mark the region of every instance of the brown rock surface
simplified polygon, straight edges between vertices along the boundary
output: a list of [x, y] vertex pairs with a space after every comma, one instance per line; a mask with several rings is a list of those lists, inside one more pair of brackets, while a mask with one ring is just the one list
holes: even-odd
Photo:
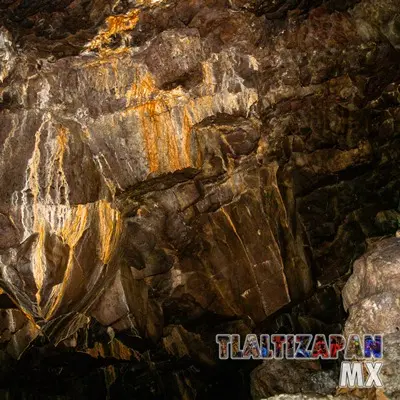
[[343, 299], [345, 309], [349, 309], [349, 316], [345, 327], [347, 334], [356, 333], [379, 332], [385, 334], [394, 333], [400, 331], [400, 238], [394, 237], [393, 238], [379, 239], [371, 243], [369, 251], [354, 263], [353, 273], [343, 289]]
[[[3, 333], [0, 352], [9, 367], [0, 378], [1, 382], [11, 382], [11, 395], [22, 396], [43, 386], [43, 396], [134, 398], [184, 398], [221, 396], [220, 387], [243, 398], [248, 395], [248, 366], [215, 367], [215, 333], [253, 330], [263, 325], [272, 330], [296, 329], [295, 324], [312, 329], [343, 321], [338, 292], [354, 260], [366, 249], [366, 238], [393, 233], [398, 228], [400, 96], [398, 4], [396, 0], [285, 1], [69, 0], [0, 0], [0, 278]], [[29, 379], [20, 379], [20, 371], [32, 371]], [[374, 296], [383, 296], [376, 282]], [[45, 382], [58, 381], [58, 390]], [[348, 293], [346, 302], [350, 305], [354, 296]], [[76, 386], [66, 383], [75, 378]]]
[[345, 325], [345, 334], [362, 334], [374, 332], [383, 334], [383, 349], [384, 353], [382, 370], [380, 375], [384, 386], [385, 395], [391, 399], [400, 399], [400, 381], [398, 371], [400, 367], [400, 279], [400, 237], [391, 238], [380, 238], [371, 241], [368, 251], [354, 263], [353, 273], [343, 289], [344, 306], [349, 309], [349, 316]]

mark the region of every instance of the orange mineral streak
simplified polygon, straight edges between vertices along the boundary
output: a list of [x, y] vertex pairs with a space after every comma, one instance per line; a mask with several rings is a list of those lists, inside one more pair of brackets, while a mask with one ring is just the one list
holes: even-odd
[[150, 172], [168, 172], [182, 169], [191, 166], [191, 129], [201, 116], [202, 112], [198, 113], [190, 109], [197, 104], [187, 103], [187, 98], [180, 90], [164, 92], [156, 87], [153, 77], [148, 72], [144, 73], [138, 69], [135, 80], [130, 90], [126, 93], [127, 107], [123, 114], [137, 113], [147, 154]]
[[[53, 180], [54, 178], [58, 179], [58, 188], [63, 187], [68, 191], [68, 184], [67, 179], [65, 175], [64, 168], [64, 158], [65, 154], [68, 149], [69, 131], [67, 128], [61, 126], [57, 132], [56, 145], [56, 149], [53, 156], [49, 162], [46, 169], [51, 172], [57, 172], [50, 177], [51, 181], [46, 185], [46, 200], [51, 199], [50, 192], [53, 185]], [[65, 200], [68, 204], [68, 193], [67, 191]], [[57, 199], [58, 202], [61, 199]]]
[[[61, 303], [70, 282], [70, 278], [74, 268], [81, 268], [77, 262], [75, 256], [76, 248], [82, 239], [86, 230], [91, 229], [95, 229], [98, 233], [99, 251], [98, 258], [101, 263], [105, 264], [109, 262], [118, 242], [122, 229], [122, 223], [120, 213], [112, 208], [110, 204], [103, 200], [93, 204], [79, 205], [71, 209], [69, 217], [58, 234], [69, 247], [69, 253], [67, 265], [62, 284], [60, 286], [45, 317], [49, 319], [53, 317]], [[97, 222], [98, 226], [96, 230], [93, 224]]]
[[135, 5], [136, 7], [141, 6], [146, 6], [150, 7], [153, 6], [158, 3], [162, 3], [164, 1], [162, 0], [136, 0], [135, 3]]
[[186, 109], [184, 109], [183, 112], [182, 132], [183, 136], [183, 145], [185, 161], [186, 164], [189, 165], [191, 164], [191, 137], [192, 129], [194, 124], [190, 115]]
[[150, 172], [164, 172], [182, 169], [185, 165], [181, 162], [178, 148], [177, 135], [172, 126], [170, 114], [164, 110], [167, 108], [162, 100], [148, 102], [137, 108], [138, 113], [142, 129], [141, 128], [147, 152]]
[[92, 69], [88, 77], [90, 84], [95, 90], [108, 92], [109, 94], [113, 93], [116, 98], [120, 98], [124, 93], [124, 80], [119, 79], [119, 75], [121, 56], [124, 53], [131, 53], [127, 47], [114, 50], [102, 50], [100, 55], [102, 56], [91, 59], [91, 61], [79, 62], [75, 64], [75, 68]]
[[45, 266], [46, 268], [43, 250], [45, 235], [45, 227], [44, 222], [39, 213], [39, 199], [40, 193], [39, 174], [39, 170], [41, 158], [40, 148], [41, 136], [41, 131], [46, 122], [45, 120], [35, 134], [35, 143], [33, 153], [28, 165], [29, 172], [27, 184], [31, 192], [32, 197], [33, 225], [33, 230], [38, 233], [38, 239], [35, 250], [34, 249], [32, 270], [37, 289], [36, 296], [37, 302], [40, 303], [40, 291], [43, 285]]
[[111, 257], [116, 246], [122, 230], [122, 221], [119, 212], [113, 209], [110, 204], [105, 201], [101, 201], [97, 204], [98, 218], [99, 224], [98, 226], [99, 230], [100, 242], [100, 258], [103, 263], [106, 264], [110, 261]]
[[44, 251], [45, 233], [45, 227], [43, 222], [38, 228], [38, 239], [33, 257], [34, 272], [35, 280], [37, 287], [37, 291], [36, 295], [37, 303], [40, 304], [41, 298], [40, 292], [43, 285], [44, 274], [46, 267], [46, 263]]
[[120, 114], [121, 118], [134, 116], [138, 121], [138, 133], [142, 135], [144, 145], [147, 155], [149, 173], [167, 173], [193, 166], [199, 167], [201, 163], [201, 157], [192, 157], [192, 130], [194, 126], [205, 118], [214, 114], [219, 107], [213, 94], [215, 85], [213, 79], [212, 68], [207, 64], [202, 65], [206, 73], [206, 86], [203, 96], [191, 99], [186, 92], [179, 87], [173, 90], [166, 91], [159, 89], [152, 74], [142, 65], [133, 65], [134, 71], [134, 78], [130, 88], [124, 92], [123, 84], [118, 88], [118, 59], [111, 54], [107, 57], [102, 57], [85, 66], [99, 66], [99, 80], [94, 84], [109, 89], [113, 88], [117, 98], [126, 97], [126, 107]]
[[193, 165], [197, 168], [201, 168], [202, 163], [201, 154], [198, 153], [196, 160], [192, 160], [192, 141], [193, 127], [198, 123], [207, 117], [213, 115], [213, 111], [214, 105], [212, 96], [204, 96], [196, 99], [190, 99], [185, 105], [182, 110], [183, 116], [182, 126], [183, 146], [183, 155], [187, 166]]
[[65, 223], [60, 232], [58, 232], [64, 242], [69, 245], [69, 252], [67, 265], [62, 284], [59, 288], [57, 295], [52, 299], [52, 303], [45, 317], [49, 319], [53, 316], [59, 305], [63, 297], [69, 281], [74, 265], [74, 253], [75, 247], [81, 238], [88, 224], [88, 205], [79, 205], [74, 209], [72, 210], [69, 218]]
[[172, 117], [169, 112], [168, 114], [162, 114], [162, 118], [160, 122], [165, 126], [166, 143], [167, 147], [168, 160], [169, 164], [167, 169], [173, 171], [181, 169], [187, 166], [189, 164], [184, 162], [182, 163], [180, 155], [178, 148], [178, 139], [176, 133], [172, 124]]
[[68, 244], [72, 252], [75, 247], [81, 238], [88, 224], [89, 220], [89, 209], [90, 205], [79, 205], [71, 210], [70, 216], [67, 220], [64, 225], [58, 233], [61, 237], [64, 243]]
[[92, 69], [98, 68], [97, 75], [92, 75], [95, 77], [94, 82], [95, 85], [101, 83], [103, 78], [109, 74], [109, 69], [111, 68], [115, 74], [115, 69], [118, 68], [118, 62], [124, 59], [124, 55], [128, 56], [132, 53], [131, 48], [127, 47], [120, 47], [116, 49], [104, 49], [99, 53], [100, 57], [90, 58], [90, 60], [76, 60], [73, 65], [75, 68]]
[[107, 53], [106, 46], [110, 44], [113, 36], [119, 34], [132, 30], [136, 25], [139, 19], [139, 10], [132, 10], [125, 14], [121, 15], [111, 16], [106, 19], [106, 28], [100, 31], [99, 33], [87, 46], [89, 50], [97, 50], [104, 54]]
[[160, 163], [159, 162], [159, 156], [158, 143], [161, 133], [160, 127], [157, 120], [156, 114], [158, 106], [157, 101], [146, 103], [138, 108], [139, 117], [142, 125], [142, 131], [148, 158], [150, 172], [155, 172], [159, 170]]
[[168, 95], [161, 91], [156, 86], [154, 80], [150, 73], [141, 71], [137, 68], [135, 81], [133, 83], [130, 90], [126, 93], [127, 107], [125, 113], [135, 112], [138, 116], [146, 149], [150, 172], [166, 172], [172, 170], [178, 170], [184, 167], [180, 155], [177, 135], [172, 123], [172, 117], [169, 110], [176, 104], [177, 100], [173, 95]]
[[99, 342], [95, 342], [94, 347], [87, 350], [86, 351], [89, 355], [95, 358], [101, 358], [112, 357], [116, 359], [129, 361], [135, 354], [134, 352], [118, 340], [114, 339], [109, 344], [104, 344]]
[[204, 95], [213, 95], [215, 91], [215, 86], [216, 86], [212, 65], [211, 63], [203, 63], [202, 66], [203, 75], [204, 89]]
[[[121, 54], [124, 53], [128, 53], [131, 51], [126, 48], [121, 48], [116, 50], [104, 51], [101, 54], [103, 57], [85, 65], [85, 67], [95, 67], [95, 72], [93, 72], [94, 79], [93, 86], [97, 90], [101, 91], [105, 90], [109, 93], [113, 93], [116, 98], [120, 98], [124, 91], [123, 80], [119, 79], [120, 64]], [[120, 86], [122, 81], [122, 87]]]
[[154, 80], [151, 74], [147, 72], [142, 76], [139, 68], [137, 68], [135, 73], [136, 77], [131, 87], [126, 94], [127, 104], [127, 108], [134, 108], [139, 105], [146, 103], [151, 100], [152, 97], [157, 91]]

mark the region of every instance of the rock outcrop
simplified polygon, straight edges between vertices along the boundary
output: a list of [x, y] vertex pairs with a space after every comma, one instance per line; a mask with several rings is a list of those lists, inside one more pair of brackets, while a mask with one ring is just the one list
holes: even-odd
[[[400, 381], [398, 375], [400, 355], [399, 303], [400, 252], [400, 237], [381, 237], [370, 239], [367, 248], [367, 252], [354, 262], [353, 272], [342, 291], [344, 307], [349, 313], [343, 332], [345, 337], [355, 334], [361, 335], [375, 333], [383, 334], [383, 364], [380, 374], [384, 388], [380, 389], [354, 389], [338, 388], [339, 376], [339, 371], [334, 369], [322, 371], [319, 361], [268, 360], [252, 371], [251, 376], [252, 399], [284, 399], [291, 400], [321, 398], [344, 399], [400, 399]], [[317, 397], [324, 395], [328, 397]]]
[[[17, 397], [40, 389], [40, 396], [157, 398], [163, 394], [171, 398], [212, 398], [220, 393], [249, 396], [248, 380], [239, 378], [249, 366], [220, 366], [216, 359], [215, 332], [247, 332], [266, 326], [270, 331], [295, 329], [294, 324], [312, 329], [343, 322], [339, 293], [354, 261], [366, 248], [366, 238], [395, 233], [399, 223], [400, 140], [399, 4], [397, 0], [285, 1], [199, 0], [35, 1], [0, 0], [0, 282], [2, 386], [11, 385]], [[394, 304], [399, 299], [381, 292], [377, 283], [372, 301]], [[355, 298], [348, 292], [345, 304], [352, 305]], [[24, 371], [32, 371], [29, 379], [20, 378]], [[348, 325], [357, 317], [352, 310]]]
[[252, 371], [251, 378], [252, 399], [259, 399], [268, 398], [272, 395], [278, 395], [282, 393], [295, 395], [299, 393], [313, 393], [327, 396], [335, 393], [338, 380], [338, 376], [337, 371], [333, 370], [323, 371], [318, 361], [290, 360], [266, 360], [263, 364]]
[[343, 289], [344, 308], [349, 310], [349, 317], [345, 324], [346, 334], [356, 333], [361, 335], [368, 332], [378, 332], [385, 334], [400, 332], [400, 238], [393, 238], [379, 239], [371, 244], [369, 251], [354, 263], [354, 271]]
[[343, 292], [344, 306], [349, 309], [349, 316], [345, 325], [345, 334], [364, 334], [368, 332], [378, 332], [384, 334], [384, 355], [381, 376], [384, 387], [385, 395], [390, 399], [400, 399], [400, 381], [398, 373], [400, 366], [400, 248], [400, 237], [380, 238], [371, 242], [367, 253], [357, 260], [354, 264], [354, 271], [345, 286]]

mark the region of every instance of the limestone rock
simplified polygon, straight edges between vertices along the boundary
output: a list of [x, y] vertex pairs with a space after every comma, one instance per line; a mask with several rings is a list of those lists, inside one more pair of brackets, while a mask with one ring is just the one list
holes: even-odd
[[381, 375], [385, 394], [388, 398], [398, 399], [400, 395], [400, 382], [398, 376], [399, 360], [400, 300], [400, 239], [396, 237], [390, 238], [381, 238], [371, 241], [369, 251], [355, 262], [353, 273], [346, 284], [343, 291], [343, 299], [345, 307], [349, 309], [349, 316], [345, 325], [345, 334], [383, 333], [383, 347], [384, 355]]
[[315, 400], [324, 399], [335, 400], [333, 399], [342, 400], [355, 400], [358, 398], [357, 397], [350, 395], [344, 395], [334, 396], [330, 395], [324, 396], [320, 396], [312, 394], [296, 394], [292, 395], [288, 394], [280, 394], [282, 395], [271, 396], [273, 397], [268, 397], [268, 400]]
[[13, 43], [11, 34], [2, 26], [0, 29], [0, 84], [5, 80], [9, 73], [13, 69], [16, 59], [16, 54]]
[[307, 393], [316, 393], [322, 395], [327, 395], [332, 394], [336, 391], [337, 381], [337, 374], [333, 371], [322, 371], [317, 361], [270, 360], [268, 360], [258, 367], [252, 372], [251, 390], [253, 399], [269, 398], [269, 396], [276, 395], [281, 393], [294, 394], [302, 392]]
[[400, 291], [400, 239], [394, 237], [372, 242], [370, 250], [354, 263], [353, 273], [343, 289], [343, 299], [345, 308], [349, 310], [350, 314], [345, 327], [347, 333], [365, 333], [370, 332], [393, 333], [399, 330], [400, 322], [400, 305], [399, 301]]
[[[343, 319], [339, 293], [353, 261], [365, 251], [368, 238], [394, 234], [398, 228], [400, 96], [398, 2], [394, 0], [319, 0], [231, 0], [95, 0], [0, 0], [0, 304], [4, 339], [0, 354], [10, 366], [0, 379], [11, 383], [18, 398], [39, 384], [46, 388], [43, 396], [134, 398], [210, 398], [248, 393], [250, 367], [235, 365], [227, 372], [215, 359], [215, 333], [240, 329], [241, 333], [267, 326], [273, 331], [340, 327]], [[383, 266], [391, 278], [385, 283], [366, 274], [351, 279], [345, 292], [346, 305], [350, 307], [349, 329], [361, 329], [366, 305], [392, 306], [384, 331], [391, 332], [397, 327], [396, 271], [388, 257]], [[369, 330], [384, 322], [369, 312], [365, 320]], [[46, 382], [55, 382], [61, 393], [52, 393]], [[18, 331], [11, 327], [10, 315], [22, 326]], [[367, 263], [374, 275], [380, 271]]]
[[385, 393], [388, 396], [386, 397], [395, 399], [400, 398], [400, 380], [398, 374], [399, 367], [400, 335], [398, 331], [384, 336], [384, 364], [381, 375]]

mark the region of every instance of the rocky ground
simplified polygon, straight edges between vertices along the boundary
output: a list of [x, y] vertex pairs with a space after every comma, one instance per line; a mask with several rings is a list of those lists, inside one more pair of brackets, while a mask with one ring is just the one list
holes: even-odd
[[[267, 369], [257, 363], [217, 362], [215, 333], [271, 333], [364, 331], [377, 328], [388, 335], [388, 346], [399, 347], [398, 239], [393, 238], [400, 223], [400, 69], [400, 5], [398, 0], [30, 0], [0, 0], [0, 394], [8, 399], [130, 398], [151, 399], [253, 398], [305, 391], [333, 393], [334, 365], [300, 367], [290, 364], [298, 384], [279, 382], [271, 386], [281, 365]], [[395, 375], [399, 360], [392, 355], [389, 374]], [[397, 396], [400, 387], [390, 382], [388, 396]], [[354, 265], [354, 272], [341, 295], [355, 260], [367, 251]], [[304, 373], [315, 380], [303, 380]]]

